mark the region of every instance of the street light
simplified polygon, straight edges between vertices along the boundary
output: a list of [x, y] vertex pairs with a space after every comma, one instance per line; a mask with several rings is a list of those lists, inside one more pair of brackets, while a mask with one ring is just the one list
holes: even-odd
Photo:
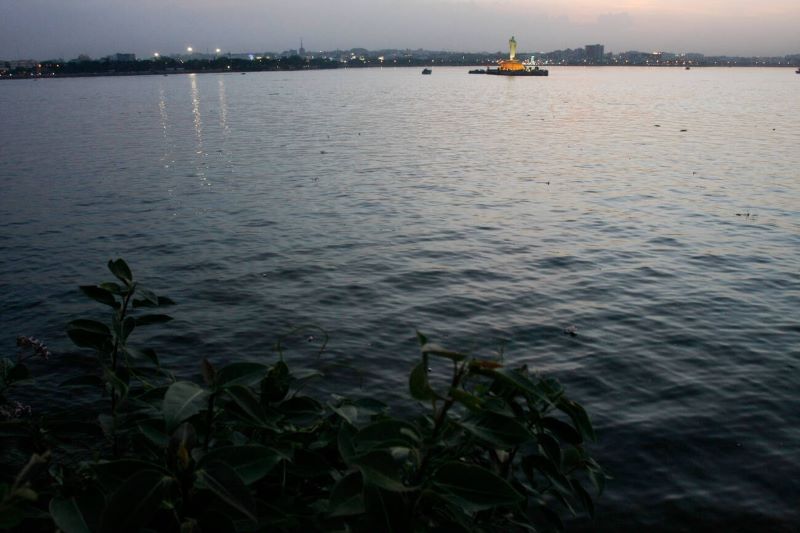
[[153, 54], [156, 59], [160, 57], [160, 54], [157, 52], [156, 52]]
[[188, 47], [187, 48], [187, 52], [191, 54], [193, 52], [193, 48], [190, 46]]
[[220, 48], [216, 48], [215, 52], [218, 54], [221, 53], [221, 49]]

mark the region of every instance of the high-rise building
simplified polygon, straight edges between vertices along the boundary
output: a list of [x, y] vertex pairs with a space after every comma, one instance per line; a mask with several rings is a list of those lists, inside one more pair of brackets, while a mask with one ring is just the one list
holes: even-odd
[[587, 58], [587, 62], [591, 64], [599, 64], [604, 62], [604, 45], [600, 44], [596, 44], [592, 45], [586, 45], [585, 48]]

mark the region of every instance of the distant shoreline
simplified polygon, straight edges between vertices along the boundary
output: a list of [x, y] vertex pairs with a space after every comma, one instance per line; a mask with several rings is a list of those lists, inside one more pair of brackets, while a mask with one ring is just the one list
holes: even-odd
[[[378, 65], [356, 66], [347, 65], [335, 68], [285, 69], [246, 70], [242, 69], [196, 69], [176, 71], [122, 72], [108, 72], [49, 74], [22, 76], [0, 76], [0, 81], [78, 78], [118, 77], [161, 76], [196, 74], [242, 74], [267, 72], [276, 73], [281, 73], [340, 70], [386, 69], [419, 69], [421, 65]], [[683, 65], [611, 65], [593, 64], [591, 65], [542, 65], [548, 68], [652, 68], [685, 70]], [[726, 69], [732, 68], [741, 69], [767, 68], [776, 69], [796, 69], [794, 65], [693, 65], [690, 69], [707, 69], [711, 68]], [[459, 68], [486, 67], [486, 64], [463, 65], [443, 65], [428, 66], [427, 68]]]

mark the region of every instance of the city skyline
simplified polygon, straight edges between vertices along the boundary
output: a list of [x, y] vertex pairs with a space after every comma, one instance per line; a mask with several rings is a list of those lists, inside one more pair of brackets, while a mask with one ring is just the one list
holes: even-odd
[[236, 0], [223, 4], [200, 0], [193, 2], [178, 0], [167, 3], [150, 0], [134, 3], [128, 0], [85, 0], [68, 4], [51, 0], [31, 0], [24, 2], [0, 1], [0, 58], [97, 56], [114, 52], [132, 52], [143, 58], [156, 52], [174, 53], [191, 46], [198, 51], [278, 51], [298, 47], [302, 36], [308, 50], [405, 48], [473, 52], [500, 50], [510, 34], [516, 35], [521, 49], [542, 51], [568, 48], [593, 43], [604, 43], [607, 51], [660, 50], [736, 56], [779, 56], [797, 53], [800, 47], [795, 25], [800, 19], [800, 3], [781, 0], [765, 0], [757, 4], [744, 0], [710, 0], [690, 2], [681, 0], [579, 0], [566, 7], [552, 0], [511, 0], [498, 2], [450, 0], [400, 2], [396, 0], [343, 0], [333, 5], [315, 0], [299, 0], [289, 5], [272, 1]]

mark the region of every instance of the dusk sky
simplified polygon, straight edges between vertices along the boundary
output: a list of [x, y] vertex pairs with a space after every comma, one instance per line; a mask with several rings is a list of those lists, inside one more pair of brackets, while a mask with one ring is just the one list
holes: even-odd
[[259, 0], [0, 0], [0, 59], [74, 57], [83, 52], [95, 57], [115, 52], [133, 52], [142, 57], [157, 51], [164, 54], [180, 52], [190, 45], [198, 52], [218, 48], [234, 52], [280, 51], [298, 47], [301, 36], [308, 50], [362, 47], [371, 49], [388, 48], [418, 48], [466, 51], [503, 51], [509, 36], [515, 34], [521, 51], [547, 51], [596, 43], [606, 44], [606, 51], [621, 52], [626, 50], [688, 52], [737, 55], [782, 55], [800, 52], [800, 0], [575, 0], [570, 2], [549, 0]]

